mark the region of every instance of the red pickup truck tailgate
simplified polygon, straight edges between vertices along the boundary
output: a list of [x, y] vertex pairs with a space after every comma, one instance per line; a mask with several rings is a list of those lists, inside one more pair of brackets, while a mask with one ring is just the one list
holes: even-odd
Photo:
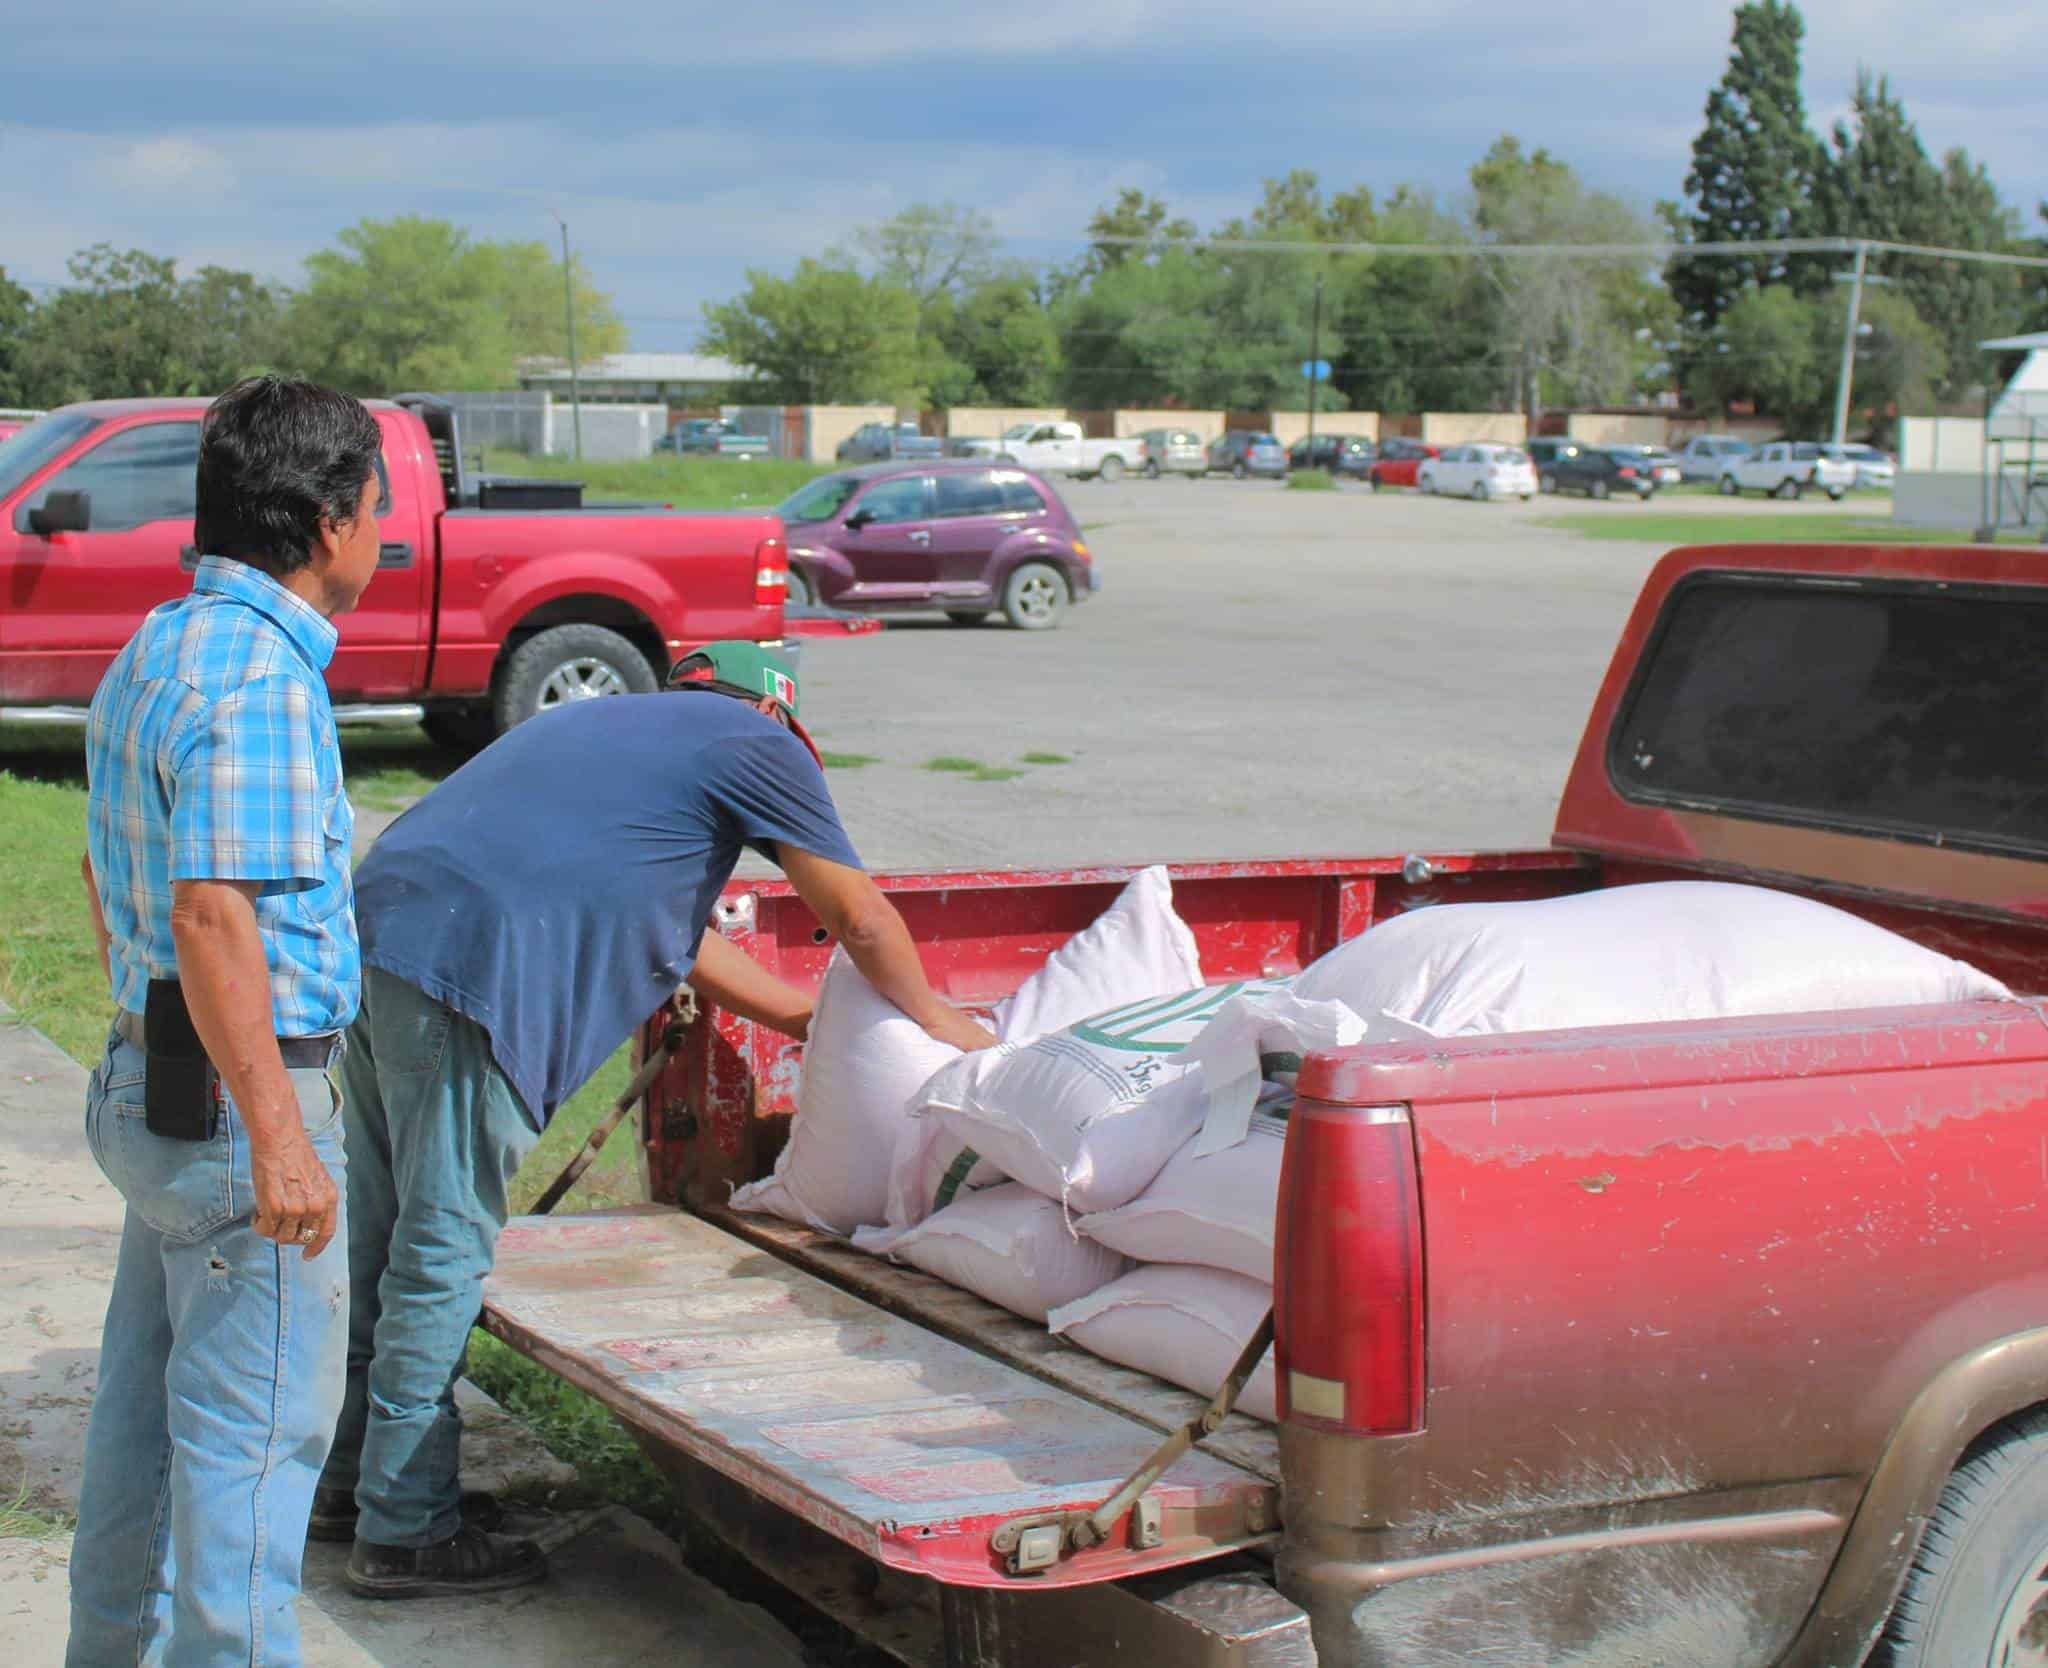
[[[1014, 1581], [989, 1543], [996, 1526], [1019, 1516], [1096, 1506], [1158, 1446], [1158, 1432], [878, 1308], [700, 1219], [661, 1206], [584, 1216], [516, 1219], [502, 1234], [483, 1323], [498, 1336], [602, 1401], [643, 1438], [675, 1448], [887, 1565], [961, 1586], [1004, 1586]], [[1147, 1496], [1161, 1508], [1157, 1545], [1134, 1547], [1128, 1516], [1107, 1541], [1027, 1580], [1036, 1587], [1112, 1580], [1210, 1557], [1257, 1540], [1278, 1519], [1275, 1491], [1268, 1480], [1200, 1451], [1178, 1462]]]

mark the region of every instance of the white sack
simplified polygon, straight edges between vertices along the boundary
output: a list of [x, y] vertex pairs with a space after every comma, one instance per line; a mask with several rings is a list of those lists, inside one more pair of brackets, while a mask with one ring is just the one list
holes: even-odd
[[1135, 1260], [1148, 1263], [1197, 1264], [1226, 1270], [1270, 1285], [1274, 1276], [1274, 1237], [1286, 1125], [1282, 1119], [1254, 1116], [1243, 1142], [1205, 1157], [1196, 1141], [1182, 1147], [1138, 1197], [1114, 1210], [1080, 1217], [1075, 1226], [1087, 1236]]
[[[1107, 912], [1060, 948], [995, 1011], [996, 1029], [1003, 1043], [1021, 1045], [1112, 1008], [1180, 993], [1200, 984], [1202, 974], [1194, 936], [1174, 910], [1169, 872], [1156, 865], [1133, 878]], [[958, 1138], [931, 1119], [907, 1119], [897, 1134], [882, 1221], [905, 1228], [969, 1190], [1004, 1180], [999, 1168], [980, 1159]]]
[[[1144, 1266], [1083, 1298], [1052, 1311], [1049, 1328], [1103, 1358], [1150, 1373], [1208, 1397], [1214, 1395], [1273, 1302], [1269, 1284], [1212, 1268], [1163, 1265]], [[1268, 1421], [1276, 1417], [1273, 1356], [1270, 1349], [1240, 1394], [1237, 1409]]]
[[1374, 927], [1311, 965], [1293, 983], [1304, 999], [1341, 1001], [1362, 1012], [1381, 1009], [1442, 1035], [1482, 1034], [2010, 997], [2006, 987], [1979, 971], [1825, 904], [1760, 887], [1704, 882], [1670, 882], [1611, 888], [1553, 900], [1439, 906], [1418, 910]]
[[886, 1203], [890, 1163], [910, 1099], [935, 1072], [961, 1056], [961, 1050], [935, 1040], [869, 983], [842, 948], [832, 955], [814, 1007], [790, 1138], [769, 1178], [738, 1188], [731, 1198], [735, 1208], [762, 1211], [841, 1236], [881, 1218]]
[[[1257, 1064], [1261, 1051], [1285, 1045], [1298, 1053], [1303, 1044], [1294, 1023], [1325, 1027], [1348, 1043], [1414, 1036], [1414, 1028], [1375, 1016], [1363, 1020], [1336, 1004], [1304, 1005], [1272, 981], [1211, 987], [1110, 1011], [1020, 1048], [1009, 1044], [955, 1062], [934, 1076], [914, 1109], [921, 1119], [938, 1122], [950, 1139], [1000, 1172], [1084, 1214], [1115, 1209], [1139, 1194], [1211, 1114], [1209, 1083], [1197, 1059], [1211, 1023], [1230, 1015], [1238, 1028], [1231, 1033], [1253, 1061], [1250, 1078], [1233, 1075], [1220, 1085], [1225, 1110], [1247, 1123], [1258, 1088]], [[1224, 1048], [1215, 1056], [1228, 1062], [1237, 1051]]]
[[1058, 1205], [1012, 1182], [971, 1193], [906, 1230], [866, 1227], [852, 1238], [856, 1247], [893, 1257], [983, 1297], [1016, 1314], [1044, 1323], [1050, 1309], [1077, 1299], [1117, 1278], [1129, 1267], [1122, 1255], [1099, 1243], [1075, 1236]]

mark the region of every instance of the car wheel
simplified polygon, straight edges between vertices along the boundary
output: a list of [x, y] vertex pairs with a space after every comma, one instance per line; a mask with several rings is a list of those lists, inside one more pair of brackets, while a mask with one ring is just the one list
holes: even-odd
[[1840, 488], [1832, 488], [1827, 490], [1827, 497], [1832, 502], [1840, 502], [1844, 496], [1844, 490]]
[[2008, 1421], [1977, 1440], [1954, 1471], [1926, 1526], [1903, 1588], [1870, 1661], [1872, 1668], [1935, 1668], [1964, 1663], [2015, 1665], [2039, 1661], [2048, 1633], [2048, 1414], [2033, 1412]]
[[1233, 478], [1241, 481], [1246, 479], [1249, 473], [1247, 465], [1243, 460], [1239, 460], [1233, 466], [1231, 471]]
[[812, 585], [800, 571], [792, 566], [787, 573], [786, 605], [808, 605], [816, 599]]
[[1597, 478], [1592, 481], [1589, 489], [1590, 495], [1594, 499], [1604, 501], [1610, 496], [1610, 489], [1607, 481], [1603, 478]]
[[1157, 460], [1147, 460], [1144, 471], [1145, 477], [1149, 480], [1158, 480], [1161, 475], [1161, 468]]
[[1717, 490], [1722, 496], [1739, 496], [1740, 489], [1738, 484], [1733, 476], [1724, 474], [1718, 479]]
[[1058, 624], [1071, 599], [1065, 576], [1048, 562], [1025, 562], [1012, 572], [1005, 584], [1002, 597], [1003, 614], [1015, 629], [1031, 631], [1051, 629]]
[[945, 611], [947, 619], [955, 625], [964, 626], [977, 626], [985, 620], [988, 611], [984, 609], [950, 609]]
[[1545, 495], [1556, 495], [1559, 491], [1559, 483], [1554, 475], [1546, 473], [1539, 476], [1539, 490]]
[[1120, 480], [1125, 472], [1125, 465], [1121, 457], [1111, 453], [1103, 458], [1098, 469], [1099, 478], [1106, 483], [1114, 483]]
[[593, 624], [579, 623], [555, 627], [536, 634], [515, 650], [506, 663], [494, 697], [494, 718], [501, 733], [545, 710], [580, 700], [618, 695], [654, 692], [659, 686], [655, 672], [635, 646], [621, 634]]
[[1476, 501], [1485, 502], [1490, 498], [1490, 490], [1488, 484], [1485, 480], [1481, 479], [1474, 482], [1469, 495]]
[[1780, 482], [1773, 492], [1773, 496], [1781, 500], [1797, 500], [1801, 495], [1801, 488], [1797, 482], [1789, 478]]

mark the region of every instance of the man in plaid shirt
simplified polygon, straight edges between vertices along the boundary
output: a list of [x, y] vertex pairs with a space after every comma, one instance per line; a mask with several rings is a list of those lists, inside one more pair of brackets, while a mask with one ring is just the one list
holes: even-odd
[[330, 1443], [342, 1392], [348, 1311], [345, 1259], [322, 1254], [340, 1229], [343, 1153], [338, 1097], [329, 1075], [359, 1001], [360, 969], [350, 881], [351, 824], [323, 671], [337, 643], [333, 617], [354, 606], [377, 568], [380, 439], [377, 421], [357, 400], [304, 382], [261, 376], [235, 385], [211, 405], [202, 427], [197, 479], [198, 569], [191, 594], [153, 611], [108, 671], [91, 704], [86, 884], [118, 1014], [87, 1099], [87, 1140], [127, 1208], [89, 1432], [74, 1552], [68, 1668], [211, 1668], [300, 1662], [294, 1605], [312, 1493]]

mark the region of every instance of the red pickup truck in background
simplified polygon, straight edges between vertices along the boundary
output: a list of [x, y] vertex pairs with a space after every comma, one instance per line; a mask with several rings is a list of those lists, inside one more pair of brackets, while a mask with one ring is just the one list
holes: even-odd
[[[1311, 1055], [1289, 1125], [1276, 1254], [1277, 1426], [1235, 1416], [1153, 1481], [1101, 1540], [1067, 1535], [1203, 1404], [930, 1278], [726, 1204], [731, 1184], [768, 1173], [794, 1108], [798, 1045], [721, 1011], [658, 1014], [641, 1042], [684, 1028], [641, 1108], [649, 1208], [512, 1223], [486, 1294], [486, 1325], [613, 1408], [719, 1535], [900, 1661], [962, 1667], [1432, 1668], [1462, 1663], [1706, 1668], [1943, 1668], [2041, 1663], [2048, 1634], [2048, 1026], [2037, 994], [2048, 989], [2048, 564], [2019, 550], [1829, 545], [1677, 550], [1648, 580], [1592, 711], [1547, 849], [1177, 866], [1174, 893], [1212, 979], [1283, 976], [1400, 913], [1441, 903], [1536, 898], [1680, 877], [1736, 879], [1818, 897], [2001, 977], [2023, 1000], [1444, 1039]], [[943, 993], [970, 1007], [999, 999], [1110, 903], [1132, 868], [882, 876]], [[718, 928], [782, 977], [815, 986], [833, 945], [785, 882], [735, 882]]]
[[[581, 490], [570, 483], [464, 479], [453, 412], [427, 397], [370, 403], [383, 435], [380, 567], [357, 609], [340, 620], [339, 646], [327, 676], [340, 717], [418, 718], [438, 741], [473, 746], [559, 700], [656, 689], [676, 657], [707, 640], [783, 638], [788, 565], [781, 521], [773, 512], [683, 513], [638, 507], [578, 508]], [[150, 608], [187, 590], [197, 554], [191, 543], [201, 399], [95, 401], [50, 412], [0, 446], [0, 712], [13, 717], [69, 718], [88, 703], [102, 673]]]

